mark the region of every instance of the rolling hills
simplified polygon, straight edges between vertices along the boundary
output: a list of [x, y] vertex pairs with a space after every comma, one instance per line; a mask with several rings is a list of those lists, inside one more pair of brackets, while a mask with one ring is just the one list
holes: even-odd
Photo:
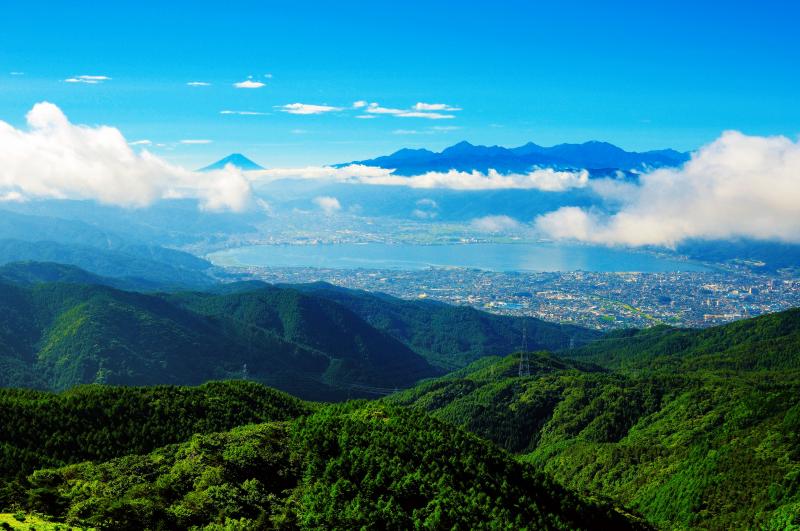
[[636, 511], [657, 527], [722, 529], [739, 528], [785, 529], [800, 525], [800, 371], [797, 366], [800, 350], [796, 329], [800, 324], [800, 313], [794, 310], [704, 330], [656, 329], [624, 332], [557, 356], [543, 352], [531, 355], [531, 376], [517, 376], [518, 355], [501, 358], [486, 358], [443, 378], [427, 381], [387, 399], [394, 403], [422, 409], [437, 418], [465, 428], [504, 447], [575, 490], [604, 495]]
[[31, 477], [25, 507], [77, 525], [119, 529], [185, 529], [198, 527], [248, 529], [283, 528], [298, 529], [525, 528], [552, 529], [644, 529], [648, 526], [605, 503], [576, 495], [486, 442], [422, 414], [382, 404], [352, 403], [328, 407], [296, 420], [247, 425], [222, 433], [195, 435], [184, 443], [162, 447], [146, 455], [132, 455], [98, 463], [89, 462], [56, 469], [37, 470]]
[[570, 345], [582, 345], [603, 336], [600, 332], [572, 325], [553, 323], [534, 318], [522, 318], [496, 315], [463, 306], [455, 306], [429, 300], [405, 300], [383, 294], [342, 288], [321, 282], [308, 284], [287, 286], [298, 290], [334, 301], [350, 309], [371, 324], [397, 338], [436, 365], [449, 370], [463, 367], [481, 357], [488, 355], [503, 355], [513, 350], [520, 344], [523, 325], [527, 330], [529, 344], [532, 349], [560, 350]]
[[309, 398], [336, 399], [363, 395], [373, 387], [390, 389], [409, 386], [421, 378], [441, 373], [400, 342], [372, 327], [348, 310], [328, 301], [307, 296], [296, 291], [275, 289], [232, 295], [191, 294], [146, 294], [122, 291], [102, 285], [55, 283], [27, 285], [0, 282], [0, 385], [59, 390], [83, 383], [102, 383], [131, 385], [174, 384], [199, 384], [209, 380], [248, 377]]
[[[445, 370], [462, 367], [480, 357], [511, 351], [521, 336], [522, 320], [442, 304], [411, 301], [341, 289], [322, 284], [277, 287], [259, 283], [227, 284], [202, 292], [143, 293], [124, 291], [127, 281], [100, 277], [70, 266], [34, 262], [9, 264], [0, 269], [0, 385], [62, 390], [78, 384], [99, 383], [134, 385], [171, 384], [196, 385], [209, 380], [247, 377], [306, 398], [328, 400], [381, 395], [412, 385], [421, 379], [444, 374]], [[579, 345], [599, 337], [599, 333], [572, 326], [562, 326], [531, 319], [526, 322], [531, 342], [539, 348], [560, 348], [572, 342]]]

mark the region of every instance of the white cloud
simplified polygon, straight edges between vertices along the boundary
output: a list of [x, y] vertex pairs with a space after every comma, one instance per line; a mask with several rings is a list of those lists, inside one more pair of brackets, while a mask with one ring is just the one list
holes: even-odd
[[423, 198], [417, 201], [416, 200], [416, 205], [422, 207], [424, 207], [436, 209], [438, 208], [438, 203], [434, 200], [430, 198]]
[[219, 114], [226, 115], [230, 115], [253, 116], [264, 116], [269, 114], [269, 113], [254, 111], [242, 111], [226, 110], [222, 110]]
[[361, 119], [374, 119], [377, 117], [374, 115], [357, 115], [356, 118]]
[[184, 139], [179, 141], [180, 144], [191, 145], [201, 145], [208, 144], [212, 143], [212, 140], [204, 139]]
[[265, 86], [265, 83], [258, 81], [254, 81], [250, 79], [235, 83], [232, 85], [236, 88], [243, 89], [257, 89]]
[[419, 102], [412, 107], [418, 111], [461, 111], [461, 108], [441, 103], [430, 103]]
[[505, 232], [516, 229], [520, 227], [520, 223], [508, 216], [504, 215], [492, 215], [473, 219], [470, 224], [471, 228], [477, 231], [491, 233]]
[[185, 83], [189, 86], [196, 87], [202, 87], [209, 86], [212, 84], [208, 82], [196, 81], [192, 81]]
[[800, 243], [800, 142], [783, 137], [758, 137], [730, 131], [701, 149], [681, 168], [661, 169], [640, 176], [639, 185], [622, 185], [600, 180], [593, 188], [616, 207], [612, 213], [568, 207], [536, 218], [536, 226], [549, 237], [615, 245], [673, 245], [687, 239], [723, 239], [740, 237]]
[[321, 180], [345, 183], [392, 186], [404, 186], [421, 189], [432, 189], [441, 188], [461, 190], [529, 189], [557, 192], [586, 187], [589, 182], [588, 171], [558, 171], [550, 169], [538, 169], [525, 174], [501, 174], [491, 169], [488, 173], [451, 171], [445, 172], [433, 172], [412, 176], [395, 175], [392, 169], [359, 165], [351, 165], [344, 167], [336, 167], [276, 168], [251, 172], [247, 176], [255, 182], [270, 182], [282, 179], [305, 180]]
[[84, 126], [72, 124], [58, 107], [50, 103], [43, 102], [35, 105], [27, 115], [28, 129], [18, 129], [0, 120], [0, 194], [7, 200], [20, 200], [44, 198], [57, 199], [92, 199], [103, 203], [131, 207], [142, 207], [162, 198], [197, 198], [203, 208], [215, 210], [225, 209], [242, 210], [250, 204], [250, 184], [241, 172], [234, 169], [205, 173], [196, 173], [171, 164], [145, 150], [136, 153], [118, 129], [105, 126]]
[[76, 76], [65, 79], [64, 81], [68, 83], [98, 84], [112, 79], [108, 76], [96, 75], [79, 75], [81, 76]]
[[153, 144], [151, 140], [146, 139], [142, 139], [142, 140], [133, 141], [129, 142], [129, 145], [133, 146], [144, 145], [151, 145]]
[[327, 112], [340, 111], [342, 108], [325, 105], [318, 105], [298, 103], [294, 103], [276, 107], [282, 111], [290, 114], [305, 115], [311, 115], [327, 113]]
[[405, 186], [424, 189], [442, 188], [462, 190], [523, 189], [534, 189], [554, 192], [585, 187], [589, 182], [588, 171], [558, 171], [551, 169], [537, 169], [525, 174], [501, 174], [493, 170], [483, 173], [477, 171], [463, 172], [452, 170], [445, 172], [428, 172], [423, 174], [407, 177], [391, 174], [392, 173], [360, 178], [366, 184]]
[[365, 112], [373, 114], [387, 114], [391, 115], [400, 114], [407, 111], [400, 109], [388, 108], [380, 106], [378, 103], [373, 102], [368, 104]]
[[353, 101], [352, 107], [355, 109], [360, 109], [366, 107], [369, 103], [363, 100], [359, 100], [354, 102]]
[[20, 192], [16, 191], [11, 191], [9, 192], [0, 192], [0, 202], [24, 202], [25, 198]]
[[433, 219], [437, 217], [439, 206], [437, 202], [430, 198], [423, 198], [416, 201], [417, 208], [412, 211], [412, 216], [422, 219]]
[[[367, 104], [365, 111], [366, 113], [380, 115], [389, 115], [404, 118], [416, 118], [439, 119], [451, 119], [456, 117], [453, 115], [431, 112], [420, 111], [417, 107], [419, 105], [432, 105], [430, 104], [422, 104], [418, 103], [412, 110], [384, 107], [375, 102]], [[431, 104], [434, 105], [441, 105], [439, 104]]]
[[341, 205], [337, 198], [328, 196], [321, 196], [314, 198], [313, 202], [319, 207], [321, 208], [326, 215], [331, 215], [342, 209], [341, 208]]

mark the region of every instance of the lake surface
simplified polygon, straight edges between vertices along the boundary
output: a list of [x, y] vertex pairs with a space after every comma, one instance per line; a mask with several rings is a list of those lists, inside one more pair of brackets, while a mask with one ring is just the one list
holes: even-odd
[[259, 245], [230, 249], [211, 254], [208, 258], [219, 266], [306, 267], [345, 269], [384, 269], [417, 270], [433, 267], [462, 267], [496, 271], [563, 271], [630, 272], [707, 271], [707, 267], [700, 264], [655, 256], [647, 253], [599, 247], [542, 243], [499, 244], [489, 243], [441, 245], [385, 244], [275, 245]]

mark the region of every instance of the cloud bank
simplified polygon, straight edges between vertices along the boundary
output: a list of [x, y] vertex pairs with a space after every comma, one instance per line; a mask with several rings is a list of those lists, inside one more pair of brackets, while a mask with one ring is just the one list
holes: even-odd
[[28, 130], [18, 129], [0, 120], [0, 200], [55, 199], [92, 199], [103, 203], [127, 207], [144, 207], [161, 198], [197, 198], [204, 209], [217, 210], [229, 209], [238, 211], [247, 207], [251, 201], [250, 184], [240, 171], [230, 167], [218, 172], [196, 173], [171, 164], [145, 150], [136, 154], [118, 129], [104, 126], [91, 127], [72, 124], [56, 105], [45, 102], [35, 105], [27, 115]]
[[800, 243], [800, 143], [781, 136], [771, 137], [748, 136], [731, 130], [701, 149], [681, 168], [657, 170], [641, 176], [638, 185], [622, 185], [602, 180], [591, 186], [610, 203], [616, 205], [613, 213], [567, 207], [539, 217], [535, 222], [539, 230], [549, 237], [612, 245], [659, 245], [672, 246], [686, 239], [727, 239], [739, 237]]
[[493, 170], [483, 173], [477, 171], [465, 172], [453, 170], [446, 172], [430, 172], [413, 176], [394, 175], [394, 170], [361, 165], [350, 165], [345, 167], [316, 167], [277, 169], [248, 172], [247, 177], [256, 182], [267, 182], [283, 179], [298, 179], [325, 180], [337, 182], [389, 186], [402, 186], [421, 189], [432, 189], [441, 188], [457, 190], [531, 189], [555, 192], [587, 187], [589, 180], [588, 171], [558, 171], [551, 169], [537, 169], [525, 174], [501, 174]]

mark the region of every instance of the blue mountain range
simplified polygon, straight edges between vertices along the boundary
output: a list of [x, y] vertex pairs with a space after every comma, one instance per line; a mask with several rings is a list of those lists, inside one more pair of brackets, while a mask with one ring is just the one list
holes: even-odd
[[567, 169], [587, 169], [597, 174], [618, 170], [628, 171], [652, 168], [678, 166], [689, 160], [690, 154], [670, 149], [641, 152], [629, 152], [607, 142], [592, 141], [580, 144], [561, 144], [550, 147], [541, 146], [531, 142], [515, 148], [507, 148], [499, 146], [480, 146], [464, 141], [436, 153], [426, 149], [402, 149], [390, 155], [338, 165], [357, 164], [396, 169], [395, 174], [410, 175], [433, 171], [447, 171], [453, 169], [461, 171], [486, 171], [493, 169], [501, 173], [524, 172], [536, 167], [545, 167]]

